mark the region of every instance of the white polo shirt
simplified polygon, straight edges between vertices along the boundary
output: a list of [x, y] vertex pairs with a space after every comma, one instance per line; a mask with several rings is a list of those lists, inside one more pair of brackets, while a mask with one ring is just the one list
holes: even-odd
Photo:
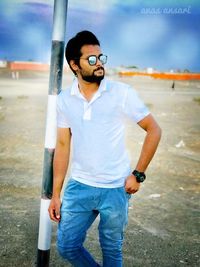
[[80, 92], [78, 86], [78, 82], [75, 78], [71, 88], [63, 91], [58, 95], [57, 110], [57, 126], [61, 128], [71, 128], [72, 136], [72, 154], [71, 177], [79, 182], [96, 187], [111, 188], [119, 187], [124, 185], [124, 181], [131, 172], [130, 161], [125, 146], [124, 115], [127, 116], [137, 123], [149, 114], [148, 109], [140, 99], [135, 91], [129, 85], [119, 82], [109, 81], [106, 79], [102, 80], [98, 90], [89, 103]]

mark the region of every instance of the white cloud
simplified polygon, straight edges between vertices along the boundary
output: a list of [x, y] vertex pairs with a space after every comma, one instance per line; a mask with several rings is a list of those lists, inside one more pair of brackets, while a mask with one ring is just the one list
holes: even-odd
[[54, 2], [54, 0], [9, 0], [10, 3], [39, 3], [48, 4], [46, 5], [51, 4], [51, 6]]
[[136, 51], [140, 51], [149, 49], [157, 43], [161, 41], [164, 35], [168, 32], [169, 28], [168, 22], [161, 16], [156, 15], [158, 16], [136, 16], [130, 20], [129, 19], [126, 23], [122, 24], [119, 32], [122, 45], [126, 48], [129, 49]]
[[110, 1], [104, 0], [95, 0], [90, 1], [86, 0], [74, 0], [72, 1], [68, 1], [70, 7], [74, 7], [77, 8], [93, 10], [101, 12], [101, 11], [105, 11], [111, 7], [115, 2], [119, 2], [115, 0], [108, 0]]
[[88, 10], [103, 13], [108, 12], [115, 6], [134, 6], [138, 5], [138, 1], [128, 0], [123, 1], [119, 0], [71, 0], [73, 1], [68, 1], [68, 4], [69, 8], [79, 8], [85, 10], [85, 9]]

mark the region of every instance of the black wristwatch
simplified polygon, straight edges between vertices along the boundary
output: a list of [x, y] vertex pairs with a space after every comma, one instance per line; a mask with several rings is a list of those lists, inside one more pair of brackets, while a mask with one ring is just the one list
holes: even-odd
[[140, 172], [136, 170], [135, 169], [132, 173], [136, 178], [137, 182], [141, 183], [142, 181], [143, 183], [146, 178], [146, 176], [144, 172]]

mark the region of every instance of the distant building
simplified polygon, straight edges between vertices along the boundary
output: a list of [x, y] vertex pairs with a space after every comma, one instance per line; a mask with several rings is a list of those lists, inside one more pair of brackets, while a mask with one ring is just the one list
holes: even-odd
[[0, 60], [0, 68], [7, 68], [7, 61], [3, 60]]
[[26, 70], [35, 71], [48, 71], [49, 69], [49, 64], [47, 64], [36, 62], [28, 62], [16, 61], [12, 61], [14, 62], [9, 62], [9, 69], [12, 71], [18, 71], [23, 70], [28, 71]]
[[147, 73], [150, 74], [154, 73], [154, 69], [152, 67], [148, 67], [147, 69]]

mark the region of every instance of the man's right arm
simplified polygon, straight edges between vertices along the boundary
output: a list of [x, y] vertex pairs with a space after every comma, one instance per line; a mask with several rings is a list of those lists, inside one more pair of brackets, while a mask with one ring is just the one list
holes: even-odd
[[70, 128], [58, 128], [57, 133], [57, 141], [54, 155], [53, 166], [53, 192], [51, 202], [49, 208], [49, 214], [51, 219], [57, 222], [61, 221], [60, 220], [60, 208], [61, 204], [60, 195], [68, 167], [70, 154], [70, 147], [71, 135]]

